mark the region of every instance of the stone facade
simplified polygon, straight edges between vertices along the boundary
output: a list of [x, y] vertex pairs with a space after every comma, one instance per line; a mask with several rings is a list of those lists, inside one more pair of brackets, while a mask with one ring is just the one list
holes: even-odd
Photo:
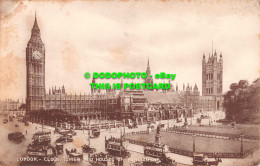
[[45, 48], [40, 36], [40, 30], [38, 26], [36, 17], [35, 16], [35, 21], [33, 27], [31, 31], [31, 37], [27, 45], [26, 52], [26, 96], [27, 110], [34, 110], [42, 108], [44, 108], [45, 88]]
[[[143, 123], [144, 121], [175, 118], [192, 116], [192, 109], [213, 110], [217, 110], [221, 108], [222, 98], [221, 99], [222, 89], [222, 78], [223, 66], [222, 55], [220, 55], [220, 59], [218, 62], [216, 53], [208, 58], [210, 59], [206, 62], [205, 57], [203, 55], [202, 66], [202, 95], [201, 97], [196, 83], [193, 88], [189, 84], [185, 89], [184, 85], [182, 92], [176, 85], [176, 91], [172, 86], [170, 90], [166, 91], [140, 90], [132, 90], [128, 89], [124, 90], [115, 90], [109, 89], [105, 91], [93, 89], [90, 94], [67, 94], [64, 85], [60, 88], [51, 88], [47, 94], [45, 91], [45, 48], [40, 36], [40, 30], [37, 23], [36, 17], [31, 34], [31, 38], [27, 45], [26, 52], [27, 79], [26, 98], [27, 111], [40, 110], [38, 109], [54, 110], [62, 110], [72, 112], [80, 117], [81, 120], [88, 119], [128, 119], [137, 120], [138, 123]], [[153, 80], [150, 76], [151, 70], [148, 58], [146, 73], [148, 77], [143, 82], [153, 84]], [[94, 78], [91, 83], [97, 83]], [[123, 84], [122, 79], [120, 84]]]

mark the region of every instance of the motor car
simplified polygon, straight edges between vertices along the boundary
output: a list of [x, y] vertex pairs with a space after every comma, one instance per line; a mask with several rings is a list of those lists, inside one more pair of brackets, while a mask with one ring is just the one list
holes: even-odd
[[61, 135], [55, 142], [55, 143], [59, 143], [72, 142], [73, 141], [73, 137], [72, 134], [67, 134], [65, 135]]
[[97, 150], [93, 147], [89, 145], [86, 145], [86, 144], [82, 146], [82, 152], [87, 153], [95, 153], [96, 151]]
[[219, 157], [211, 158], [211, 159], [206, 156], [202, 154], [194, 154], [193, 159], [192, 161], [193, 165], [216, 165], [216, 166], [220, 163], [218, 162], [222, 162], [222, 161]]
[[63, 148], [64, 147], [63, 144], [59, 143], [57, 143], [55, 148], [56, 148], [58, 154], [63, 154], [64, 151]]
[[98, 128], [93, 128], [91, 132], [90, 138], [98, 138], [100, 135], [100, 129]]
[[19, 127], [19, 125], [17, 124], [15, 124], [15, 127]]
[[182, 121], [182, 119], [177, 119], [177, 123], [181, 123]]
[[3, 119], [3, 123], [6, 124], [4, 123], [8, 123], [8, 119]]
[[9, 133], [8, 135], [8, 139], [9, 141], [13, 141], [17, 143], [21, 143], [22, 141], [26, 139], [24, 135], [20, 132], [16, 132], [12, 133]]
[[150, 125], [150, 128], [153, 129], [156, 127], [154, 125]]
[[25, 126], [29, 126], [29, 122], [27, 121], [24, 122]]
[[78, 135], [77, 134], [77, 132], [75, 132], [75, 131], [71, 129], [70, 131], [69, 129], [69, 133], [73, 135], [74, 136]]
[[55, 142], [56, 143], [63, 143], [67, 142], [67, 141], [66, 137], [62, 136], [58, 138]]

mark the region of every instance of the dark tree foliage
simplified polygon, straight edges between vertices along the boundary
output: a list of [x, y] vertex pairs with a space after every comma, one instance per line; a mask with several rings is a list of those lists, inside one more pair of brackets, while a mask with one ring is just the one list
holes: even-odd
[[224, 96], [224, 100], [223, 107], [225, 108], [226, 112], [226, 118], [229, 120], [234, 120], [239, 123], [260, 123], [259, 111], [260, 105], [260, 78], [257, 78], [250, 86], [247, 80], [241, 80], [237, 83], [233, 83], [230, 85], [230, 89]]
[[26, 104], [22, 104], [19, 106], [19, 110], [23, 110], [22, 111], [26, 110], [27, 107]]
[[39, 110], [31, 111], [28, 114], [32, 117], [38, 117], [43, 119], [44, 120], [48, 121], [61, 122], [78, 123], [79, 123], [80, 119], [79, 119], [78, 115], [75, 114], [71, 112], [59, 109], [52, 109], [48, 110], [40, 109]]

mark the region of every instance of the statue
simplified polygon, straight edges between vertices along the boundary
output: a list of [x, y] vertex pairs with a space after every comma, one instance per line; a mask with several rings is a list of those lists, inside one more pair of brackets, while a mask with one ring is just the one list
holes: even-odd
[[160, 130], [161, 126], [159, 124], [157, 127], [157, 134], [160, 134]]

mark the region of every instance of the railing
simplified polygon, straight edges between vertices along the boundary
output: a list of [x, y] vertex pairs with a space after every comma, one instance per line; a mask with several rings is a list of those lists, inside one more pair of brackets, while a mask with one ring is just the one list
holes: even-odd
[[124, 136], [131, 135], [144, 134], [148, 134], [150, 132], [146, 131], [139, 131], [135, 132], [132, 132], [123, 134], [126, 135]]
[[[222, 158], [244, 158], [249, 155], [253, 153], [257, 148], [256, 146], [255, 148], [253, 148], [243, 152], [243, 154], [239, 153], [217, 153], [201, 152], [195, 152], [198, 153], [203, 154], [208, 156], [209, 158], [213, 158], [217, 157]], [[191, 151], [183, 150], [170, 147], [169, 150], [172, 154], [173, 153], [185, 156], [192, 157], [193, 157], [193, 152]], [[138, 141], [126, 138], [125, 140], [129, 141], [129, 143], [138, 145], [143, 146], [145, 146], [149, 144], [150, 143], [139, 141]]]
[[[161, 131], [170, 132], [178, 134], [193, 135], [195, 134], [197, 136], [207, 137], [216, 138], [225, 139], [240, 140], [242, 135], [238, 134], [223, 133], [215, 132], [201, 131], [193, 130], [189, 130], [177, 128], [169, 128], [167, 129], [161, 129]], [[244, 134], [243, 139], [255, 140], [259, 140], [260, 138], [260, 137], [256, 136], [249, 135], [245, 135]]]
[[70, 124], [65, 122], [61, 122], [45, 121], [38, 118], [33, 118], [29, 120], [34, 123], [37, 123], [49, 126], [55, 127], [59, 127], [65, 129], [81, 130], [83, 129], [87, 130], [93, 128], [106, 129], [113, 128], [122, 127], [125, 125], [121, 122], [115, 121], [114, 122], [106, 123], [108, 122], [104, 123], [86, 124], [77, 125], [73, 124]]

